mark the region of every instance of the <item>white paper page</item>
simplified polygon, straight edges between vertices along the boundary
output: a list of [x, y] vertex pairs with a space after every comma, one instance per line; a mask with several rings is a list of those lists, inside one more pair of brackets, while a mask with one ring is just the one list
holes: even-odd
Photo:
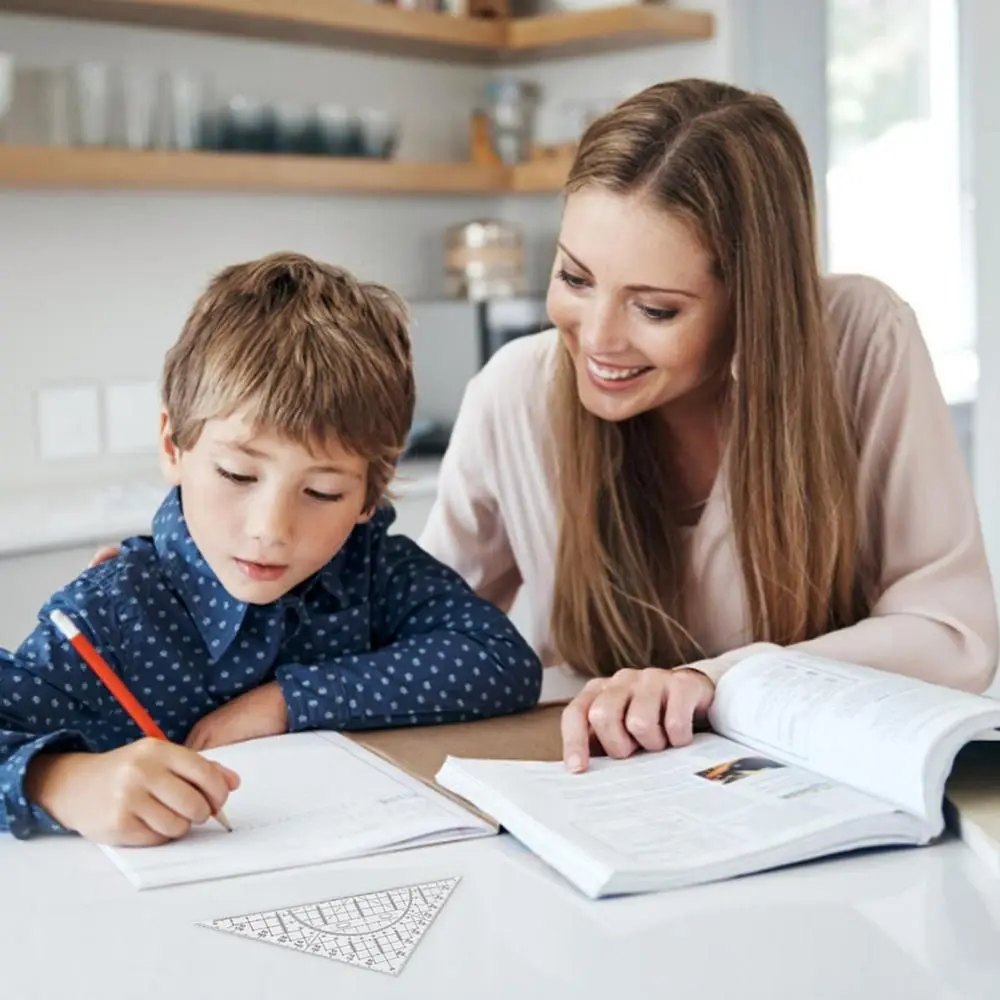
[[226, 802], [225, 812], [234, 830], [230, 834], [214, 821], [195, 828], [186, 838], [155, 848], [102, 848], [138, 889], [280, 869], [391, 850], [423, 840], [458, 839], [495, 833], [492, 827], [397, 768], [335, 733], [307, 732], [251, 741], [204, 752], [206, 756], [225, 764], [241, 776], [241, 785]]
[[[896, 811], [879, 800], [801, 769], [758, 755], [720, 736], [701, 732], [689, 746], [623, 760], [596, 758], [588, 772], [571, 775], [562, 764], [450, 759], [439, 773], [438, 782], [474, 802], [519, 836], [518, 812], [574, 846], [571, 853], [615, 870], [648, 869], [686, 871], [754, 853], [862, 818], [890, 815]], [[557, 869], [561, 858], [538, 851]], [[471, 774], [476, 784], [462, 779]]]
[[926, 782], [928, 759], [952, 735], [998, 725], [1000, 706], [996, 701], [881, 671], [829, 661], [789, 651], [776, 651], [750, 657], [727, 672], [720, 681], [709, 717], [716, 732], [792, 763], [796, 763], [884, 799], [934, 823], [940, 810], [940, 796]]

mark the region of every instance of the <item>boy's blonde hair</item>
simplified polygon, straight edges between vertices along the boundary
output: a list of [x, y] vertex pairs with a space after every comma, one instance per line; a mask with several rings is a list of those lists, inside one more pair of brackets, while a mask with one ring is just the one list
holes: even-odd
[[400, 297], [382, 285], [358, 282], [348, 271], [293, 253], [279, 253], [229, 267], [217, 274], [197, 301], [180, 336], [166, 356], [161, 395], [170, 420], [175, 445], [182, 451], [195, 446], [207, 419], [224, 418], [247, 406], [256, 425], [314, 451], [335, 443], [369, 461], [366, 507], [370, 509], [384, 496], [406, 442], [416, 401], [406, 309]]

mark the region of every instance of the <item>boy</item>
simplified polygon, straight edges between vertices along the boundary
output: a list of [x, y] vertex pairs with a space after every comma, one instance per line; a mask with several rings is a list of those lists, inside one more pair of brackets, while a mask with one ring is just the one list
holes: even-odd
[[[173, 488], [154, 518], [152, 535], [126, 540], [118, 557], [91, 568], [47, 602], [35, 631], [14, 654], [0, 650], [0, 827], [22, 838], [40, 830], [67, 829], [101, 842], [144, 846], [176, 839], [220, 809], [239, 777], [197, 752], [221, 744], [309, 728], [341, 729], [451, 721], [517, 711], [538, 700], [541, 664], [502, 613], [474, 596], [459, 577], [406, 538], [386, 534], [395, 514], [381, 503], [406, 439], [414, 407], [412, 363], [402, 303], [391, 292], [299, 255], [280, 254], [225, 269], [209, 284], [165, 360], [160, 463]], [[140, 739], [137, 727], [48, 619], [58, 608], [84, 632], [172, 741]]]

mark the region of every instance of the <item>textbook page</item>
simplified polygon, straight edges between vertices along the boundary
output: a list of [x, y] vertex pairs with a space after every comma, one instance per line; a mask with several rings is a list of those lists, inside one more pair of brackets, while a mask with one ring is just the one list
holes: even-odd
[[736, 741], [810, 769], [892, 803], [928, 821], [938, 833], [943, 826], [942, 802], [944, 781], [957, 749], [980, 733], [1000, 725], [1000, 702], [875, 669], [835, 662], [784, 649], [754, 655], [733, 667], [721, 678], [708, 716], [714, 730]]
[[573, 775], [560, 763], [448, 758], [436, 780], [500, 821], [517, 838], [589, 895], [601, 895], [613, 878], [634, 875], [636, 883], [648, 880], [647, 888], [669, 886], [751, 871], [862, 843], [919, 841], [924, 824], [882, 801], [798, 767], [786, 765], [715, 734], [698, 733], [691, 745], [623, 760], [593, 758], [589, 771]]
[[138, 889], [282, 869], [377, 853], [416, 845], [493, 834], [496, 829], [440, 794], [337, 733], [303, 732], [249, 741], [204, 752], [204, 756], [225, 764], [241, 776], [241, 785], [225, 803], [225, 812], [234, 830], [231, 834], [213, 821], [194, 828], [188, 836], [162, 846], [142, 848], [101, 847]]

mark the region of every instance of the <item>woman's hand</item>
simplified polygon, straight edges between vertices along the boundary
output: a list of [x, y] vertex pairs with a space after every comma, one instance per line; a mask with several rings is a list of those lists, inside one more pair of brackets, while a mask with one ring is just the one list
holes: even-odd
[[117, 557], [120, 553], [120, 545], [105, 545], [96, 552], [89, 563], [88, 568], [92, 568], [104, 562]]
[[692, 742], [695, 719], [703, 719], [714, 698], [715, 688], [711, 678], [697, 670], [684, 668], [668, 670], [650, 667], [643, 669], [622, 669], [609, 678], [597, 678], [590, 681], [565, 709], [562, 716], [563, 759], [568, 769], [576, 773], [587, 770], [592, 744], [598, 745], [612, 758], [626, 758], [641, 748], [650, 751], [658, 751], [670, 746], [681, 746]]

